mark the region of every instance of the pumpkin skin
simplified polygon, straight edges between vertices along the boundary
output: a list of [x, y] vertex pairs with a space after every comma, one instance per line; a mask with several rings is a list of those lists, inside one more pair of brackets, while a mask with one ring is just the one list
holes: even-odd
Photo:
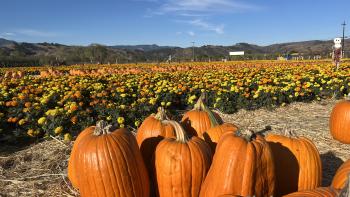
[[346, 144], [350, 144], [350, 101], [348, 100], [344, 100], [339, 102], [334, 106], [334, 107], [331, 113], [330, 118], [330, 124], [329, 122], [330, 128], [330, 132], [332, 136], [334, 139]]
[[331, 186], [336, 189], [343, 189], [345, 185], [347, 180], [348, 180], [348, 176], [350, 172], [350, 160], [348, 160], [342, 164], [338, 169], [332, 181]]
[[102, 128], [103, 134], [99, 129], [96, 133], [96, 128], [93, 134], [86, 135], [80, 142], [75, 154], [75, 161], [74, 165], [76, 172], [75, 172], [81, 196], [97, 196], [101, 197], [108, 196], [121, 196], [134, 197], [139, 196], [144, 197], [149, 197], [149, 183], [147, 171], [145, 166], [135, 138], [131, 132], [124, 128], [111, 131], [108, 131], [108, 128], [104, 127]]
[[233, 133], [237, 131], [239, 129], [233, 124], [229, 123], [225, 123], [221, 125], [219, 125], [217, 126], [209, 129], [203, 133], [203, 136], [206, 142], [210, 144], [211, 147], [213, 152], [215, 152], [215, 150], [217, 143], [222, 135], [227, 132], [231, 132]]
[[283, 196], [286, 197], [338, 197], [339, 193], [340, 193], [339, 190], [333, 189], [335, 188], [327, 187], [320, 187], [312, 190], [308, 190], [297, 192], [296, 192]]
[[172, 138], [166, 138], [160, 142], [156, 149], [155, 158], [156, 173], [158, 188], [158, 193], [160, 197], [176, 196], [189, 197], [198, 196], [203, 182], [211, 164], [212, 154], [210, 147], [205, 141], [197, 137], [192, 137], [188, 139], [184, 130], [178, 123], [171, 121], [170, 124], [174, 124], [174, 128], [176, 129], [176, 139]]
[[156, 148], [162, 139], [167, 138], [175, 138], [176, 135], [173, 126], [169, 124], [165, 124], [163, 121], [167, 119], [165, 110], [161, 107], [156, 115], [152, 115], [148, 117], [143, 121], [138, 130], [136, 136], [137, 141], [144, 161], [149, 175], [151, 180], [151, 194], [154, 196], [157, 189], [155, 184], [153, 184], [155, 178], [154, 175], [155, 172], [154, 155]]
[[74, 187], [78, 189], [78, 183], [77, 178], [75, 173], [76, 171], [74, 167], [76, 152], [78, 148], [80, 142], [85, 136], [90, 135], [94, 132], [95, 128], [95, 126], [91, 126], [83, 130], [78, 136], [75, 141], [71, 151], [70, 157], [68, 161], [68, 165], [67, 174], [69, 179]]
[[266, 137], [267, 142], [268, 141], [275, 159], [276, 189], [274, 196], [280, 196], [288, 194], [293, 192], [305, 190], [311, 190], [316, 188], [321, 185], [322, 173], [322, 168], [319, 153], [315, 145], [308, 139], [304, 137], [298, 137], [296, 138], [279, 135], [271, 134]]
[[264, 197], [273, 195], [275, 185], [274, 166], [272, 154], [268, 144], [262, 136], [256, 135], [256, 139], [249, 138], [249, 140], [236, 136], [238, 133], [224, 133], [220, 139], [217, 146], [213, 161], [200, 193], [200, 197], [208, 197], [226, 195], [234, 195]]
[[203, 139], [204, 139], [204, 135], [203, 137], [204, 132], [211, 128], [223, 123], [222, 119], [218, 115], [214, 113], [206, 106], [204, 102], [205, 98], [205, 94], [203, 93], [200, 97], [192, 110], [185, 113], [181, 121], [187, 133], [191, 136], [197, 136]]

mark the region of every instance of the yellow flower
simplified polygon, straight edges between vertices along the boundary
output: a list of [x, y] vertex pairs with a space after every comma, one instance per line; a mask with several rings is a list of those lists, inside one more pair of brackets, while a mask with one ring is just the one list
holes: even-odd
[[111, 116], [107, 116], [106, 118], [107, 120], [111, 120], [113, 118]]
[[167, 104], [165, 102], [161, 102], [161, 106], [165, 106]]
[[26, 120], [24, 119], [20, 119], [22, 120], [19, 120], [18, 124], [21, 125], [25, 124], [26, 122]]
[[58, 134], [62, 133], [63, 129], [63, 127], [61, 126], [57, 127], [56, 127], [54, 131], [56, 133], [54, 134]]
[[39, 117], [38, 124], [40, 125], [42, 125], [46, 122], [46, 118], [45, 117], [41, 117], [40, 119]]
[[137, 128], [140, 124], [140, 121], [136, 120], [138, 121], [134, 121], [136, 122], [134, 123]]
[[123, 124], [125, 120], [123, 117], [118, 117], [117, 121], [119, 124]]
[[120, 124], [120, 128], [124, 128], [126, 126], [124, 124]]
[[166, 105], [166, 106], [170, 106], [171, 104], [171, 102], [167, 102]]
[[64, 141], [67, 142], [68, 142], [72, 140], [72, 136], [68, 133], [64, 134]]
[[27, 132], [27, 136], [28, 134], [29, 136], [34, 137], [34, 130], [33, 129], [29, 129]]
[[126, 97], [126, 93], [125, 95], [124, 93], [120, 95], [123, 99], [124, 98]]

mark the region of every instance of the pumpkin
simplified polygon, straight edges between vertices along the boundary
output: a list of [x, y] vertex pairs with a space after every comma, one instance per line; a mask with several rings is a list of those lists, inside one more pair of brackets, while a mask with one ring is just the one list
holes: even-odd
[[233, 124], [229, 123], [224, 123], [224, 124], [213, 127], [209, 129], [203, 133], [203, 137], [206, 142], [210, 144], [211, 147], [213, 152], [215, 152], [216, 147], [217, 143], [222, 135], [227, 132], [235, 132], [239, 129]]
[[285, 197], [338, 197], [339, 193], [339, 191], [331, 187], [320, 187], [312, 190], [308, 190], [297, 192], [292, 193], [284, 196]]
[[176, 135], [176, 139], [172, 138], [166, 138], [160, 142], [156, 149], [155, 156], [156, 175], [158, 188], [158, 193], [160, 197], [177, 196], [182, 196], [187, 197], [199, 195], [200, 189], [211, 163], [212, 153], [209, 145], [201, 139], [197, 137], [188, 138], [184, 130], [179, 123], [172, 121], [166, 121], [167, 124], [171, 124], [175, 129]]
[[185, 128], [189, 135], [197, 136], [203, 139], [204, 139], [203, 134], [206, 131], [211, 128], [221, 124], [223, 122], [221, 118], [217, 115], [216, 115], [206, 106], [204, 102], [205, 98], [205, 94], [203, 93], [198, 100], [193, 109], [185, 113], [182, 119], [182, 122]]
[[330, 117], [330, 124], [329, 122], [330, 128], [330, 132], [332, 136], [334, 139], [346, 144], [350, 144], [350, 101], [348, 100], [344, 100], [337, 103], [332, 110]]
[[304, 137], [295, 137], [297, 136], [290, 131], [289, 136], [278, 135], [274, 134], [267, 135], [266, 139], [269, 143], [273, 154], [275, 164], [276, 184], [276, 191], [275, 196], [280, 196], [294, 192], [298, 191], [315, 189], [321, 185], [322, 172], [322, 168], [319, 153], [315, 145], [308, 139]]
[[81, 138], [75, 152], [71, 157], [73, 159], [73, 163], [71, 163], [79, 189], [81, 196], [97, 196], [101, 197], [108, 196], [142, 196], [149, 197], [149, 183], [147, 171], [145, 166], [135, 138], [131, 132], [124, 128], [115, 130], [112, 126], [103, 121], [99, 121], [96, 126], [93, 132], [87, 134]]
[[331, 186], [336, 189], [340, 189], [344, 188], [345, 185], [347, 180], [348, 180], [348, 176], [350, 172], [350, 159], [348, 160], [340, 166], [336, 172], [336, 173], [332, 181]]
[[158, 113], [154, 115], [151, 115], [144, 120], [138, 129], [137, 132], [136, 136], [137, 142], [140, 148], [142, 147], [145, 142], [151, 138], [156, 138], [171, 137], [175, 137], [175, 133], [174, 129], [171, 125], [165, 124], [164, 125], [164, 120], [168, 120], [169, 119], [166, 114], [166, 112], [164, 108], [160, 107], [159, 109], [158, 107]]
[[218, 143], [211, 167], [201, 189], [200, 196], [203, 197], [208, 197], [224, 195], [256, 196], [258, 197], [269, 196], [273, 195], [275, 186], [274, 165], [272, 154], [269, 145], [262, 136], [247, 132], [244, 134], [239, 131], [235, 133], [228, 132], [223, 134]]
[[70, 157], [68, 161], [68, 167], [67, 171], [68, 177], [72, 184], [74, 188], [79, 188], [78, 185], [76, 175], [76, 171], [74, 168], [75, 158], [76, 152], [78, 148], [80, 142], [85, 136], [90, 135], [94, 132], [95, 128], [95, 126], [90, 126], [82, 131], [78, 136], [75, 141], [71, 151]]
[[[156, 179], [153, 177], [154, 173], [154, 154], [157, 146], [162, 139], [166, 138], [175, 137], [175, 131], [172, 125], [164, 123], [165, 120], [168, 120], [165, 109], [160, 107], [157, 114], [149, 116], [143, 121], [138, 130], [136, 136], [137, 141], [147, 169], [151, 179], [152, 180]], [[153, 182], [151, 182], [151, 194], [155, 195], [155, 193], [157, 190], [156, 185], [153, 185]]]

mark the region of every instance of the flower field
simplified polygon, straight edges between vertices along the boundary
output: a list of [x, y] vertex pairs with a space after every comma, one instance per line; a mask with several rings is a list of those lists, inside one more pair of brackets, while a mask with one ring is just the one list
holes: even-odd
[[209, 106], [226, 113], [232, 113], [240, 109], [255, 109], [263, 107], [274, 107], [288, 104], [292, 102], [305, 102], [330, 98], [334, 96], [342, 97], [350, 92], [350, 61], [344, 61], [336, 73], [330, 61], [313, 61], [293, 62], [271, 61], [250, 61], [248, 62], [225, 62], [161, 64], [99, 65], [76, 65], [68, 67], [59, 67], [51, 68], [41, 67], [0, 69], [0, 139], [9, 137], [40, 138], [52, 135], [69, 140], [89, 125], [95, 124], [97, 120], [105, 120], [112, 123], [116, 123], [120, 127], [130, 127], [137, 128], [144, 118], [155, 112], [160, 105], [175, 113], [178, 111], [193, 107], [194, 103], [202, 92], [207, 92]]

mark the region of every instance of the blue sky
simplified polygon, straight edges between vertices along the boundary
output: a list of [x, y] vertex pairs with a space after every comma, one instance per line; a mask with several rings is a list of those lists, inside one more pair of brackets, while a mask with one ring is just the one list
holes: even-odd
[[[285, 42], [319, 39], [331, 39], [342, 34], [341, 22], [345, 21], [350, 23], [350, 0], [295, 0], [291, 1], [275, 0], [130, 0], [1, 0], [0, 9], [0, 37], [23, 42], [53, 42], [74, 45], [87, 45], [93, 43], [98, 43], [108, 45], [131, 44], [155, 44], [188, 47], [193, 40], [196, 46], [209, 44], [220, 45], [232, 45], [238, 42], [245, 42], [262, 45]], [[350, 35], [349, 24], [345, 35]]]

